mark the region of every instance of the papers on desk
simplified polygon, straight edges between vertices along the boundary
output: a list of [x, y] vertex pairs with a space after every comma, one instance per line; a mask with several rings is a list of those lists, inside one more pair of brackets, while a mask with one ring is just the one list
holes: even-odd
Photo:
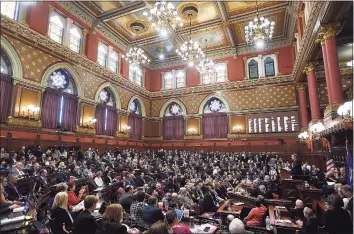
[[[82, 200], [81, 202], [76, 205], [72, 207], [72, 211], [76, 212], [84, 209], [84, 201]], [[100, 209], [100, 208], [102, 204], [103, 203], [97, 203], [96, 205], [96, 209]]]
[[235, 205], [238, 206], [245, 204], [242, 202], [241, 202], [232, 203]]
[[334, 185], [336, 183], [334, 182], [327, 182], [328, 185]]
[[282, 210], [286, 210], [286, 207], [284, 206], [275, 206], [275, 209]]
[[291, 224], [292, 223], [291, 220], [282, 220], [278, 219], [277, 221], [276, 219], [276, 223], [284, 223]]
[[22, 207], [14, 208], [13, 211], [14, 213], [19, 212], [23, 212], [25, 208], [23, 205]]
[[24, 221], [26, 219], [31, 219], [31, 217], [22, 215], [23, 216], [19, 216], [14, 218], [9, 218], [11, 219], [8, 218], [0, 220], [0, 225], [4, 225], [17, 222]]
[[[204, 224], [200, 225], [196, 225], [192, 228], [190, 228], [190, 229], [192, 233], [196, 233], [200, 234], [198, 233], [209, 234], [214, 233], [216, 231], [217, 227], [210, 224]], [[203, 231], [206, 230], [207, 230], [208, 228], [208, 231]]]

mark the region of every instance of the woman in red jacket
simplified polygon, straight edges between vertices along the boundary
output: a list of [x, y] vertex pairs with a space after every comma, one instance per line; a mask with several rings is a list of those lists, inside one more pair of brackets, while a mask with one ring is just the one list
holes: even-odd
[[83, 187], [79, 192], [79, 194], [77, 197], [76, 195], [74, 191], [75, 191], [75, 184], [73, 182], [69, 182], [67, 183], [68, 187], [68, 192], [67, 190], [68, 198], [68, 206], [70, 207], [75, 205], [79, 203], [82, 199], [81, 199], [85, 190]]
[[246, 224], [250, 226], [260, 226], [262, 225], [263, 217], [266, 211], [266, 206], [265, 208], [257, 198], [255, 202], [256, 204], [256, 208], [253, 208], [245, 219], [247, 222]]

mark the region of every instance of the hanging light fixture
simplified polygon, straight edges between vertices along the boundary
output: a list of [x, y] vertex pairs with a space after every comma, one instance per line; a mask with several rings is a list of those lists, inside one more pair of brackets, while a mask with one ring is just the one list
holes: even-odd
[[126, 54], [121, 56], [123, 57], [122, 58], [126, 60], [129, 64], [129, 65], [134, 66], [131, 68], [135, 69], [135, 68], [140, 66], [141, 65], [147, 64], [151, 61], [150, 60], [142, 49], [135, 46], [131, 48], [130, 48]]
[[207, 39], [205, 39], [206, 46], [205, 51], [205, 57], [202, 58], [202, 59], [196, 66], [197, 71], [202, 75], [210, 76], [215, 70], [214, 63], [212, 60], [207, 58]]
[[180, 47], [179, 49], [176, 49], [176, 53], [182, 58], [182, 60], [187, 62], [189, 66], [194, 66], [195, 63], [197, 63], [197, 61], [205, 57], [205, 55], [203, 51], [201, 49], [198, 42], [197, 41], [193, 41], [191, 37], [191, 19], [192, 15], [190, 13], [189, 17], [190, 23], [190, 32], [189, 41], [185, 41]]
[[168, 28], [171, 27], [175, 31], [177, 27], [181, 27], [183, 26], [183, 22], [181, 22], [181, 18], [178, 16], [178, 12], [175, 7], [171, 2], [162, 1], [160, 2], [156, 2], [154, 6], [150, 11], [150, 13], [149, 17], [147, 11], [143, 11], [143, 15], [148, 17], [148, 19], [151, 23], [153, 28], [159, 32], [161, 36], [167, 36], [168, 34]]
[[274, 21], [270, 22], [267, 18], [262, 17], [258, 18], [258, 5], [256, 1], [256, 7], [257, 11], [256, 16], [252, 22], [251, 20], [247, 26], [245, 26], [245, 37], [247, 44], [251, 45], [255, 44], [257, 48], [263, 48], [266, 42], [272, 39], [274, 31], [275, 23]]

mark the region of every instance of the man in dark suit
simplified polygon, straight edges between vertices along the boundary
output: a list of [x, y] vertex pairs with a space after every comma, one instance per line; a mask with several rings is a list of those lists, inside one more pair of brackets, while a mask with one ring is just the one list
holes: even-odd
[[290, 173], [293, 177], [294, 178], [299, 177], [297, 176], [302, 176], [303, 174], [302, 168], [301, 165], [301, 161], [298, 159], [296, 154], [293, 154], [291, 157], [293, 161], [292, 167], [291, 168]]
[[84, 203], [85, 210], [82, 211], [77, 217], [74, 223], [74, 228], [73, 233], [76, 234], [95, 234], [97, 228], [97, 224], [95, 218], [90, 214], [96, 209], [96, 205], [98, 201], [97, 197], [93, 195], [90, 195], [85, 198]]
[[290, 216], [293, 218], [298, 218], [303, 219], [304, 217], [304, 212], [303, 214], [304, 209], [304, 205], [302, 201], [298, 199], [299, 200], [296, 200], [295, 204], [295, 208], [291, 209], [290, 212]]
[[164, 216], [162, 212], [157, 205], [157, 198], [153, 196], [150, 196], [147, 203], [148, 204], [147, 206], [143, 208], [142, 215], [142, 220], [150, 224], [152, 224], [160, 220], [164, 220]]
[[134, 191], [134, 187], [130, 185], [127, 185], [125, 188], [125, 192], [119, 200], [119, 204], [121, 204], [125, 212], [130, 213], [130, 208], [133, 202], [133, 198], [132, 196]]
[[48, 184], [47, 177], [46, 179], [47, 175], [47, 170], [45, 169], [41, 169], [39, 172], [39, 177], [38, 175], [36, 182], [37, 180], [38, 185], [42, 188], [46, 187]]
[[17, 186], [16, 186], [18, 178], [17, 175], [9, 173], [11, 174], [8, 177], [8, 182], [5, 187], [4, 189], [8, 196], [7, 197], [8, 200], [12, 201], [16, 201], [20, 199], [20, 195], [18, 191]]
[[207, 191], [204, 195], [203, 202], [204, 211], [207, 212], [216, 212], [218, 208], [216, 205], [217, 202], [214, 199], [211, 193], [211, 189], [208, 185], [207, 187]]
[[342, 193], [345, 197], [349, 199], [349, 201], [345, 208], [350, 212], [352, 217], [353, 217], [353, 192], [352, 188], [348, 185], [343, 185], [341, 189]]

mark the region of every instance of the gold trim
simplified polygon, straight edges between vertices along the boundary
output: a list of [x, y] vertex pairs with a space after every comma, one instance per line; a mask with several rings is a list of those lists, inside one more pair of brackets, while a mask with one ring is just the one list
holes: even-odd
[[203, 135], [185, 135], [184, 138], [186, 140], [202, 140], [203, 139]]
[[296, 86], [297, 90], [306, 90], [307, 87], [307, 83], [298, 83]]
[[332, 105], [327, 106], [324, 111], [324, 117], [325, 117], [333, 113], [335, 113], [337, 116], [337, 111], [340, 105], [336, 104], [332, 104]]
[[142, 140], [147, 141], [154, 141], [159, 140], [157, 141], [163, 140], [163, 137], [162, 136], [156, 137], [152, 137], [142, 136]]
[[315, 67], [313, 63], [310, 63], [306, 64], [306, 65], [303, 71], [303, 72], [307, 74], [315, 70]]
[[91, 135], [96, 135], [96, 133], [95, 129], [85, 127], [77, 126], [76, 131], [78, 133], [86, 134]]
[[36, 128], [40, 128], [42, 127], [41, 122], [40, 120], [36, 120], [26, 119], [16, 118], [8, 117], [8, 125], [17, 126], [25, 127]]
[[271, 132], [267, 133], [264, 133], [260, 134], [256, 133], [252, 134], [247, 133], [235, 134], [228, 134], [228, 138], [230, 139], [234, 139], [251, 138], [268, 138], [285, 137], [293, 137], [298, 135], [298, 132], [279, 132], [277, 133]]
[[124, 138], [127, 139], [129, 137], [127, 133], [120, 132], [116, 132], [116, 137], [120, 138]]
[[332, 37], [336, 36], [337, 32], [338, 34], [338, 29], [340, 28], [341, 24], [339, 23], [332, 23], [334, 24], [330, 24], [322, 26], [321, 27], [320, 31], [323, 35], [323, 39], [326, 40]]

